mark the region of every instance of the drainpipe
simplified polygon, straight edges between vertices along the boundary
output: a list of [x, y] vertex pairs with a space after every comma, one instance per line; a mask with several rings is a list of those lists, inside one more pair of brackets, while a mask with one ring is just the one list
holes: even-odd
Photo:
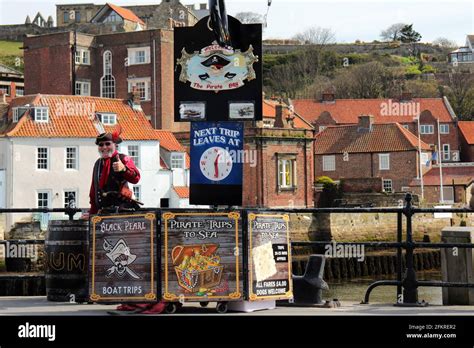
[[157, 98], [157, 94], [156, 89], [157, 91], [156, 84], [156, 39], [153, 39], [153, 92], [154, 96], [153, 101], [153, 116], [154, 122], [153, 126], [156, 130], [157, 126], [157, 107], [156, 102]]
[[75, 59], [77, 48], [77, 33], [75, 28], [73, 33], [74, 37], [74, 42], [72, 48], [72, 84], [71, 89], [72, 87], [71, 95], [75, 95], [75, 90], [76, 74], [75, 70], [76, 66]]

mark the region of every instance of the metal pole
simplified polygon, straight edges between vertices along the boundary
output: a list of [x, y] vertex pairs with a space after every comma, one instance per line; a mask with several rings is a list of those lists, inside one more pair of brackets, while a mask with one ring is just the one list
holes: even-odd
[[419, 173], [421, 189], [421, 197], [423, 201], [424, 199], [424, 185], [423, 180], [422, 161], [422, 157], [421, 144], [420, 125], [420, 115], [417, 116], [418, 134], [418, 138], [419, 158], [419, 167], [420, 173]]
[[440, 178], [440, 197], [441, 203], [444, 203], [443, 180], [442, 169], [442, 155], [441, 150], [442, 150], [441, 146], [440, 137], [440, 125], [439, 118], [437, 119], [438, 135], [438, 159]]
[[[402, 288], [401, 284], [402, 278], [402, 247], [400, 246], [398, 247], [397, 248], [397, 281], [399, 282], [397, 286], [397, 302], [402, 292]], [[403, 216], [401, 212], [397, 212], [397, 242], [400, 243], [402, 242], [402, 218]]]

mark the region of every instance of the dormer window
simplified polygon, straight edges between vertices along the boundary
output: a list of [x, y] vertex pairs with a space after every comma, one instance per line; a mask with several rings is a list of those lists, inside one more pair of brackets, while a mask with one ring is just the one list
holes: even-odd
[[49, 112], [48, 107], [35, 107], [34, 110], [34, 120], [37, 122], [48, 122], [49, 118]]
[[112, 113], [101, 113], [99, 114], [98, 115], [100, 120], [103, 125], [116, 125], [117, 121], [117, 119], [116, 114]]
[[13, 122], [15, 123], [19, 121], [20, 111], [19, 113], [19, 108], [16, 107], [12, 109], [13, 113]]

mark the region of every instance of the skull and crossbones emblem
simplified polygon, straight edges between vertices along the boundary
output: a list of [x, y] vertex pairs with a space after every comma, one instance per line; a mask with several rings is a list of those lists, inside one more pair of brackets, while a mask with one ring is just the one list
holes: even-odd
[[115, 273], [121, 278], [128, 274], [135, 279], [140, 279], [140, 277], [132, 270], [128, 267], [136, 260], [137, 256], [131, 253], [130, 249], [125, 241], [121, 238], [114, 246], [104, 238], [103, 248], [107, 252], [106, 255], [109, 259], [114, 265], [107, 269], [107, 277], [111, 277]]

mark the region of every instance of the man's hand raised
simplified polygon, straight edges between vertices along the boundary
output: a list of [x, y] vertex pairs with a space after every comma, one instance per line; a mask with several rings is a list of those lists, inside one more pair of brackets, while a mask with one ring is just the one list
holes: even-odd
[[119, 155], [117, 153], [116, 158], [116, 162], [113, 163], [113, 170], [116, 172], [124, 172], [126, 169], [125, 165], [124, 165], [120, 159]]

